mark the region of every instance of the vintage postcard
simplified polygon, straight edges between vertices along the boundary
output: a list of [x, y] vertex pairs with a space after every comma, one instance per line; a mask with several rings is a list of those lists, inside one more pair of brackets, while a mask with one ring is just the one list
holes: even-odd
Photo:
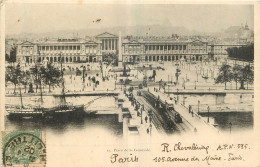
[[96, 2], [74, 1], [21, 1], [12, 0], [1, 2], [1, 115], [1, 166], [60, 166], [64, 167], [81, 166], [138, 166], [142, 167], [149, 166], [196, 166], [201, 167], [214, 166], [249, 166], [260, 166], [260, 150], [258, 101], [259, 79], [258, 59], [259, 55], [259, 22], [260, 6], [258, 2], [190, 2], [170, 1], [166, 2], [150, 1], [104, 1]]

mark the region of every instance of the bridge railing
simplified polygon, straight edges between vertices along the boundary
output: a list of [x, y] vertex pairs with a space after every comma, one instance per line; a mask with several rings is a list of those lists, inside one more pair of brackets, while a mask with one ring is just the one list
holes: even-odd
[[[200, 121], [208, 126], [212, 129], [216, 131], [217, 132], [219, 132], [219, 130], [215, 128], [212, 124], [210, 124], [204, 120], [202, 118], [198, 113], [194, 112], [193, 111], [194, 116], [198, 118]], [[180, 103], [181, 106], [188, 110], [189, 110], [188, 107], [187, 108], [184, 104]]]

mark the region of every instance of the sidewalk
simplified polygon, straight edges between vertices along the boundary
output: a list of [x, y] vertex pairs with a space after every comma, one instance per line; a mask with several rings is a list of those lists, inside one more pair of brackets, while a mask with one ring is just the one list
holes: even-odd
[[[148, 113], [147, 112], [149, 111], [143, 110], [142, 114], [142, 118], [140, 114], [138, 117], [137, 112], [134, 108], [134, 107], [128, 99], [126, 96], [126, 100], [123, 105], [123, 106], [128, 108], [130, 113], [132, 117], [129, 124], [131, 126], [137, 126], [140, 138], [141, 137], [156, 137], [160, 136], [160, 135], [155, 127], [156, 126], [152, 123], [150, 124]], [[140, 109], [138, 111], [141, 115], [141, 109]], [[145, 117], [147, 117], [147, 122], [145, 121]], [[142, 120], [142, 125], [141, 122], [141, 118]]]

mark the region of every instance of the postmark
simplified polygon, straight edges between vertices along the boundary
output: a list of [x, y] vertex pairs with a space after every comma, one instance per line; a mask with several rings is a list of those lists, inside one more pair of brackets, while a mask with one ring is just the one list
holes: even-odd
[[4, 167], [12, 166], [16, 167], [21, 166], [26, 166], [28, 167], [33, 166], [42, 167], [46, 166], [46, 149], [45, 136], [43, 132], [37, 131], [30, 132], [22, 131], [14, 131], [16, 132], [7, 133], [3, 133], [2, 148], [2, 163]]

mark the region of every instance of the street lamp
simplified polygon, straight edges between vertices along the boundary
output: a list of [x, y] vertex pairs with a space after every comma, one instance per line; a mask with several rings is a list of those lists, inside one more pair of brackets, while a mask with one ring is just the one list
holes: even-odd
[[169, 96], [169, 82], [168, 84], [168, 98]]
[[230, 130], [230, 134], [231, 136], [232, 125], [231, 121], [229, 124]]
[[152, 133], [152, 124], [150, 122], [150, 137]]
[[208, 118], [207, 123], [209, 123], [209, 115], [210, 107], [208, 106], [207, 110], [208, 108]]
[[150, 123], [151, 125], [152, 119], [152, 114], [153, 116], [152, 111], [153, 110], [149, 110], [148, 113]]
[[141, 109], [141, 124], [143, 124], [142, 116], [143, 108], [144, 107], [140, 107]]
[[183, 106], [185, 106], [185, 100], [187, 97], [186, 98], [183, 94]]
[[198, 113], [199, 115], [199, 110], [200, 100], [198, 100]]

